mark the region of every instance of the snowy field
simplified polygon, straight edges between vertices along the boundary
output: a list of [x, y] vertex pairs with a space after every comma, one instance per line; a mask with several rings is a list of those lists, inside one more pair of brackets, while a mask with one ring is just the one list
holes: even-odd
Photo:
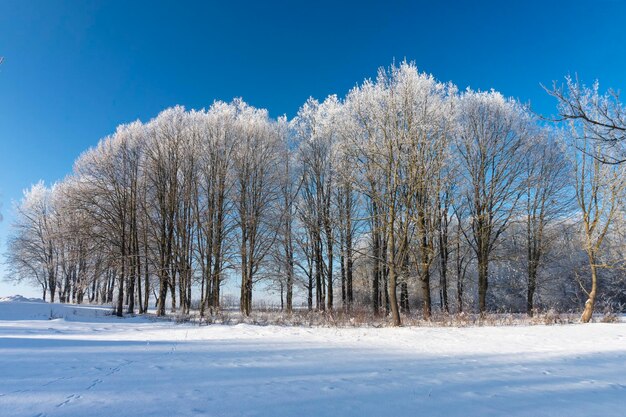
[[108, 309], [23, 302], [0, 302], [0, 417], [13, 416], [379, 416], [626, 416], [626, 323], [521, 327], [340, 329], [238, 325], [193, 326], [138, 318], [119, 319], [108, 315]]

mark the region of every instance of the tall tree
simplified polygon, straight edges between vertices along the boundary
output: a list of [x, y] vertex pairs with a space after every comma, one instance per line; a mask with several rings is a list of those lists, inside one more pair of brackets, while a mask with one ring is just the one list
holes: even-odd
[[298, 168], [295, 154], [297, 146], [290, 140], [289, 127], [285, 117], [278, 119], [277, 130], [281, 155], [280, 161], [282, 173], [279, 177], [280, 209], [279, 216], [280, 220], [277, 225], [278, 244], [275, 259], [279, 270], [283, 271], [280, 278], [281, 286], [281, 307], [283, 299], [283, 291], [287, 302], [285, 308], [288, 313], [292, 312], [293, 308], [295, 273], [295, 244], [294, 233], [296, 217], [297, 201], [300, 185]]
[[334, 149], [338, 139], [337, 124], [340, 104], [336, 96], [331, 96], [321, 103], [311, 98], [302, 106], [292, 124], [292, 128], [300, 144], [298, 156], [302, 172], [301, 194], [306, 203], [301, 207], [307, 211], [301, 215], [305, 222], [305, 227], [309, 228], [312, 240], [315, 270], [316, 296], [316, 307], [321, 310], [333, 308], [333, 289], [334, 282], [333, 269], [335, 252], [334, 245], [336, 238], [334, 231], [337, 220], [336, 206], [333, 202], [335, 183]]
[[525, 141], [527, 124], [525, 110], [515, 101], [505, 99], [501, 94], [494, 92], [476, 92], [469, 90], [462, 95], [459, 104], [459, 127], [457, 145], [457, 151], [460, 158], [467, 188], [463, 203], [467, 206], [471, 229], [467, 236], [468, 241], [475, 253], [478, 272], [478, 308], [481, 314], [486, 312], [490, 258], [502, 234], [506, 229], [514, 213], [522, 193], [520, 175], [526, 155], [527, 146]]
[[233, 158], [233, 166], [235, 178], [235, 194], [240, 255], [241, 283], [240, 309], [245, 316], [249, 315], [252, 307], [253, 284], [258, 280], [265, 259], [276, 240], [276, 229], [272, 223], [277, 220], [277, 209], [276, 205], [279, 194], [277, 177], [279, 174], [278, 165], [280, 135], [278, 135], [275, 123], [270, 121], [266, 111], [254, 109], [239, 100], [234, 103], [238, 108], [238, 132], [235, 152]]
[[232, 198], [233, 178], [232, 165], [237, 135], [236, 125], [237, 109], [235, 105], [217, 101], [206, 113], [197, 113], [197, 119], [193, 129], [196, 139], [198, 158], [196, 181], [194, 214], [196, 225], [196, 258], [201, 270], [201, 315], [204, 315], [206, 309], [214, 310], [220, 308], [220, 295], [232, 229]]
[[156, 271], [159, 281], [159, 287], [157, 295], [157, 315], [164, 315], [167, 295], [169, 289], [172, 299], [172, 309], [175, 310], [176, 303], [175, 292], [175, 278], [172, 274], [172, 268], [174, 264], [174, 244], [176, 220], [180, 190], [178, 177], [183, 155], [183, 146], [187, 129], [188, 118], [183, 108], [178, 106], [164, 111], [146, 126], [146, 132], [148, 140], [146, 152], [147, 200], [147, 208], [149, 215], [151, 238], [156, 248], [157, 259], [155, 263]]
[[19, 273], [21, 279], [26, 274], [34, 276], [37, 282], [41, 285], [44, 292], [48, 289], [50, 302], [54, 302], [57, 286], [59, 242], [58, 237], [58, 230], [55, 229], [57, 212], [53, 204], [52, 194], [55, 188], [46, 188], [42, 181], [24, 191], [23, 198], [15, 208], [16, 217], [12, 227], [12, 233], [8, 240], [8, 248], [9, 254], [8, 258], [9, 268]]
[[598, 272], [602, 245], [612, 223], [620, 212], [626, 180], [623, 166], [602, 164], [600, 157], [602, 152], [598, 144], [594, 143], [584, 137], [575, 144], [576, 150], [574, 161], [576, 199], [581, 212], [584, 250], [587, 255], [590, 271], [590, 284], [589, 289], [582, 287], [588, 297], [580, 320], [584, 323], [589, 322], [592, 317], [598, 293]]
[[550, 227], [558, 221], [568, 217], [571, 195], [569, 168], [562, 144], [548, 129], [537, 129], [531, 136], [528, 156], [520, 173], [523, 177], [524, 184], [523, 199], [522, 205], [524, 212], [526, 227], [527, 300], [526, 307], [527, 314], [533, 316], [534, 299], [537, 288], [538, 272], [546, 252], [549, 248], [553, 239], [548, 233]]
[[123, 314], [124, 298], [127, 275], [132, 276], [133, 288], [136, 271], [129, 268], [129, 259], [136, 260], [131, 243], [131, 221], [136, 215], [131, 194], [135, 194], [141, 145], [140, 138], [143, 127], [138, 123], [125, 126], [120, 126], [115, 134], [102, 140], [97, 147], [83, 154], [75, 164], [75, 173], [83, 190], [77, 194], [77, 205], [98, 223], [98, 238], [106, 244], [116, 248], [117, 252], [115, 263], [118, 280], [117, 290], [116, 313], [119, 317]]

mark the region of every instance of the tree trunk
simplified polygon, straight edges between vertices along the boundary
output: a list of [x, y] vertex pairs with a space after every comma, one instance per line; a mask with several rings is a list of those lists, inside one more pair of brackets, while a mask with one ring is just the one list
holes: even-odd
[[405, 314], [410, 314], [409, 295], [408, 290], [408, 286], [407, 282], [402, 282], [400, 286], [400, 305], [401, 311]]
[[530, 263], [528, 271], [528, 280], [527, 303], [527, 316], [532, 317], [534, 313], [534, 296], [536, 289], [537, 275], [537, 271], [536, 267]]
[[126, 250], [125, 235], [122, 231], [121, 254], [121, 272], [119, 276], [119, 281], [118, 296], [116, 314], [119, 318], [123, 316], [124, 293], [125, 277]]
[[589, 255], [592, 283], [591, 291], [588, 294], [588, 298], [585, 304], [585, 308], [581, 317], [581, 323], [587, 323], [591, 320], [593, 313], [595, 301], [597, 290], [597, 270], [595, 262], [595, 256], [592, 254]]
[[397, 285], [396, 278], [396, 274], [394, 265], [393, 264], [389, 266], [388, 287], [390, 310], [391, 308], [392, 322], [393, 326], [401, 326], [401, 321], [398, 306], [396, 294], [396, 289]]
[[488, 277], [488, 264], [484, 254], [481, 254], [478, 260], [478, 284], [479, 306], [479, 314], [484, 315], [486, 311], [486, 298], [488, 286], [487, 275]]
[[378, 233], [376, 229], [372, 231], [373, 249], [373, 263], [372, 290], [372, 309], [374, 314], [377, 315], [379, 314], [380, 306], [379, 299], [380, 301], [380, 290], [379, 286], [380, 278], [380, 243]]

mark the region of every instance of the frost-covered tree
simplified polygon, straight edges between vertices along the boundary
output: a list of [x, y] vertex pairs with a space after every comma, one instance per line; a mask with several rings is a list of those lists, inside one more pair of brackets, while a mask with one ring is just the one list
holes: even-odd
[[146, 125], [147, 140], [145, 169], [146, 181], [146, 209], [148, 213], [148, 228], [151, 232], [151, 239], [154, 245], [155, 255], [155, 271], [158, 277], [159, 285], [157, 296], [157, 315], [164, 315], [166, 299], [169, 289], [173, 310], [176, 306], [176, 298], [175, 277], [172, 273], [175, 266], [175, 257], [174, 250], [176, 225], [180, 194], [179, 173], [182, 165], [188, 131], [188, 118], [183, 107], [178, 106], [164, 111], [155, 119]]
[[234, 226], [232, 220], [232, 166], [236, 140], [236, 124], [237, 110], [236, 106], [222, 102], [215, 102], [206, 113], [197, 112], [192, 127], [193, 134], [197, 136], [195, 140], [198, 161], [196, 165], [195, 196], [194, 217], [195, 215], [196, 263], [200, 269], [201, 279], [200, 294], [201, 314], [204, 315], [206, 308], [213, 310], [220, 308], [220, 288], [225, 277], [224, 273], [230, 252], [230, 244], [229, 237]]
[[[118, 279], [116, 307], [116, 315], [122, 316], [124, 304], [129, 304], [129, 313], [134, 311], [134, 291], [137, 279], [138, 243], [137, 225], [139, 170], [143, 151], [144, 129], [140, 123], [120, 126], [115, 134], [102, 140], [97, 147], [86, 152], [79, 158], [75, 165], [76, 187], [80, 187], [80, 191], [74, 193], [76, 205], [96, 223], [94, 230], [97, 239], [107, 247], [115, 248], [117, 252], [115, 259], [116, 274]], [[125, 303], [125, 292], [127, 285], [132, 295], [129, 303]]]
[[282, 174], [279, 168], [280, 144], [281, 136], [278, 131], [276, 123], [270, 120], [266, 111], [253, 108], [241, 101], [236, 101], [237, 111], [237, 136], [233, 159], [234, 181], [234, 197], [239, 250], [239, 265], [241, 272], [241, 287], [240, 308], [243, 315], [249, 315], [252, 308], [253, 285], [262, 277], [263, 263], [276, 241], [276, 229], [274, 225], [278, 218], [277, 202], [280, 196], [278, 176]]
[[279, 220], [276, 225], [277, 233], [277, 241], [273, 251], [274, 273], [280, 294], [281, 308], [289, 313], [293, 312], [294, 287], [296, 278], [295, 263], [296, 249], [295, 234], [297, 215], [297, 202], [300, 186], [299, 178], [300, 172], [296, 159], [297, 147], [297, 138], [290, 135], [287, 118], [283, 117], [277, 121], [276, 127], [279, 138], [279, 150], [280, 154], [278, 179], [279, 197], [277, 203]]
[[292, 128], [299, 144], [298, 161], [301, 166], [301, 195], [305, 203], [300, 206], [303, 210], [301, 217], [311, 236], [314, 260], [316, 299], [316, 308], [320, 310], [332, 310], [334, 301], [334, 278], [333, 269], [335, 257], [335, 229], [337, 218], [333, 197], [335, 185], [335, 147], [338, 140], [337, 126], [340, 108], [340, 104], [336, 96], [331, 96], [321, 103], [311, 98], [302, 106], [292, 124]]
[[360, 182], [354, 187], [367, 196], [371, 219], [372, 257], [378, 260], [375, 264], [373, 291], [378, 294], [380, 273], [386, 279], [390, 308], [396, 324], [400, 323], [396, 292], [399, 284], [401, 292], [401, 307], [408, 312], [409, 298], [409, 286], [414, 284], [414, 276], [419, 284], [423, 315], [429, 318], [431, 311], [431, 269], [436, 256], [435, 244], [438, 210], [437, 205], [440, 188], [444, 186], [440, 179], [448, 157], [448, 143], [454, 128], [455, 87], [437, 82], [431, 75], [419, 73], [414, 65], [405, 62], [388, 70], [381, 69], [375, 82], [369, 81], [351, 91], [346, 100], [346, 105], [352, 115], [354, 132], [346, 137], [352, 141], [354, 157], [359, 173]]
[[14, 207], [16, 215], [8, 242], [8, 251], [7, 262], [10, 270], [15, 273], [18, 279], [31, 279], [41, 286], [44, 298], [47, 290], [51, 302], [55, 302], [59, 265], [59, 235], [57, 225], [57, 212], [54, 206], [53, 195], [55, 187], [47, 188], [42, 181], [24, 191], [22, 200]]
[[[525, 219], [526, 233], [527, 300], [526, 307], [527, 314], [532, 316], [534, 307], [534, 298], [537, 287], [538, 271], [544, 260], [545, 253], [550, 249], [554, 240], [554, 233], [550, 233], [550, 228], [554, 225], [566, 221], [571, 215], [572, 192], [569, 171], [570, 166], [565, 155], [565, 150], [563, 144], [556, 135], [545, 129], [538, 129], [530, 134], [528, 155], [520, 173], [523, 178], [523, 193], [521, 205]], [[534, 130], [531, 125], [528, 131]]]
[[583, 288], [588, 297], [580, 320], [585, 323], [591, 321], [598, 292], [598, 271], [602, 266], [600, 262], [602, 245], [612, 223], [621, 212], [624, 189], [626, 185], [626, 176], [622, 165], [608, 165], [602, 163], [600, 157], [602, 152], [598, 144], [587, 139], [583, 139], [575, 144], [576, 151], [574, 155], [575, 185], [576, 198], [582, 219], [583, 248], [587, 255], [590, 272], [590, 284], [587, 288]]
[[476, 256], [478, 275], [478, 308], [481, 314], [486, 312], [490, 260], [497, 243], [513, 217], [522, 193], [523, 182], [520, 175], [527, 157], [527, 149], [528, 123], [525, 109], [515, 101], [505, 98], [497, 92], [477, 92], [468, 90], [459, 99], [459, 124], [456, 150], [461, 161], [465, 189], [462, 203], [465, 207], [470, 220], [470, 229], [466, 236]]
[[619, 91], [611, 90], [604, 93], [600, 92], [598, 80], [590, 87], [581, 83], [578, 79], [568, 76], [565, 80], [565, 85], [559, 85], [555, 82], [550, 90], [545, 90], [558, 101], [557, 106], [558, 112], [557, 121], [577, 124], [582, 128], [577, 130], [578, 139], [588, 139], [597, 143], [600, 147], [599, 153], [593, 155], [604, 163], [611, 164], [619, 164], [626, 161], [626, 109], [620, 100]]
[[[554, 306], [566, 310], [588, 298], [583, 320], [589, 320], [595, 304], [615, 306], [624, 301], [621, 274], [624, 237], [621, 158], [623, 110], [616, 94], [600, 95], [596, 86], [589, 90], [568, 79], [567, 88], [551, 92], [559, 99], [561, 118], [568, 121], [571, 162], [566, 161], [558, 136], [530, 115], [528, 108], [495, 92], [457, 91], [456, 87], [419, 72], [413, 63], [404, 62], [379, 71], [375, 79], [362, 82], [343, 98], [332, 95], [322, 101], [308, 99], [292, 120], [270, 118], [268, 112], [241, 101], [213, 103], [207, 110], [189, 111], [179, 106], [165, 110], [151, 120], [123, 125], [77, 159], [73, 173], [51, 188], [35, 184], [16, 207], [16, 221], [9, 240], [7, 257], [12, 276], [38, 285], [46, 297], [64, 302], [98, 302], [115, 304], [117, 314], [148, 311], [150, 298], [156, 302], [157, 315], [166, 314], [166, 304], [181, 314], [188, 314], [197, 299], [201, 316], [215, 314], [222, 306], [224, 284], [229, 278], [240, 277], [240, 309], [245, 316], [251, 313], [253, 292], [264, 288], [280, 295], [282, 308], [291, 313], [300, 295], [308, 307], [334, 316], [340, 288], [342, 307], [348, 315], [368, 306], [375, 314], [385, 311], [395, 326], [414, 312], [427, 319], [440, 310], [461, 312], [476, 303], [481, 314], [489, 310], [529, 311]], [[567, 202], [578, 201], [577, 211]]]

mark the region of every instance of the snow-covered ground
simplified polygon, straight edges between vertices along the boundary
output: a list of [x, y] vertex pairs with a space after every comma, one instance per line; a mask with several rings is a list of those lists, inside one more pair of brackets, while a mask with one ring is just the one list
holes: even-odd
[[108, 308], [52, 305], [34, 302], [0, 302], [0, 416], [346, 416], [626, 416], [626, 323], [557, 326], [449, 328], [317, 328], [235, 325], [193, 326], [140, 318], [120, 319], [110, 316]]

